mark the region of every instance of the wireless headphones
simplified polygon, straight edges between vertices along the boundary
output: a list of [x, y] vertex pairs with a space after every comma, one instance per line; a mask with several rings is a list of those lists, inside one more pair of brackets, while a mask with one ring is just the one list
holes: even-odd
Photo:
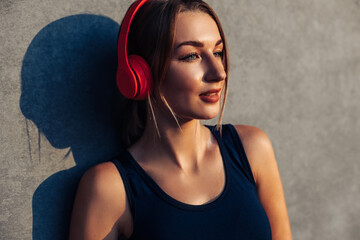
[[129, 9], [124, 18], [120, 29], [118, 41], [118, 66], [116, 75], [116, 79], [117, 85], [121, 93], [128, 99], [141, 100], [145, 99], [152, 91], [153, 84], [152, 83], [152, 76], [150, 67], [146, 60], [140, 56], [136, 55], [127, 56], [127, 42], [131, 24], [136, 13], [144, 3], [149, 0], [137, 0]]

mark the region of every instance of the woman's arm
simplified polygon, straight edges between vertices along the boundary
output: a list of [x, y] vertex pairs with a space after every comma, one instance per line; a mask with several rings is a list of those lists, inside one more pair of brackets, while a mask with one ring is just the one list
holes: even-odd
[[126, 217], [126, 197], [122, 180], [116, 168], [111, 162], [100, 164], [88, 170], [83, 176], [80, 182], [74, 204], [73, 209], [71, 223], [69, 240], [92, 240], [107, 239], [105, 240], [117, 239], [122, 230], [121, 227], [125, 225], [124, 220]]
[[256, 185], [259, 198], [265, 210], [270, 222], [273, 240], [288, 240], [292, 239], [290, 225], [281, 181], [272, 145], [267, 135], [261, 130], [255, 127], [242, 125], [237, 125], [235, 127], [242, 141], [252, 170]]

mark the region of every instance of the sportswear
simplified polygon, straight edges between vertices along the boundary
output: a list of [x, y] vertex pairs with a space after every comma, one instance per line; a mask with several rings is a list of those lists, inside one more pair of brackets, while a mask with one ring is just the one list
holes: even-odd
[[253, 175], [242, 144], [236, 130], [232, 124], [222, 125], [222, 134], [212, 126], [207, 126], [215, 137], [218, 143], [223, 162], [225, 174], [225, 185], [223, 190], [215, 200], [201, 205], [193, 205], [181, 202], [173, 198], [163, 191], [157, 184], [136, 161], [126, 149], [118, 156], [112, 160], [119, 171], [122, 178], [133, 218], [133, 233], [129, 239], [134, 240], [144, 239], [169, 240], [218, 240], [222, 239], [229, 240], [271, 240], [271, 231], [269, 221], [264, 209], [259, 200]]

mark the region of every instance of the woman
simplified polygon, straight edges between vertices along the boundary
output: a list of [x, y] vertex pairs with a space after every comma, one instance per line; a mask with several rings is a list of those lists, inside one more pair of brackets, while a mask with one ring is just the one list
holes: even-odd
[[[80, 183], [74, 206], [69, 239], [254, 239], [291, 239], [291, 231], [279, 174], [271, 143], [264, 132], [254, 127], [241, 125], [221, 125], [228, 84], [228, 62], [226, 42], [220, 22], [211, 8], [201, 0], [152, 0], [138, 1], [132, 6], [141, 3], [131, 21], [130, 32], [125, 47], [130, 54], [136, 54], [149, 64], [151, 79], [144, 91], [137, 90], [128, 95], [129, 87], [122, 86], [122, 76], [127, 75], [119, 70], [118, 86], [124, 95], [130, 98], [139, 98], [144, 100], [129, 100], [126, 116], [130, 119], [121, 123], [123, 130], [125, 151], [113, 160], [93, 167], [85, 173]], [[201, 125], [200, 119], [211, 119], [217, 116], [220, 110], [219, 124], [215, 127]], [[125, 19], [122, 25], [130, 24]], [[145, 68], [140, 62], [137, 67]], [[119, 69], [122, 63], [119, 59]], [[119, 39], [123, 36], [121, 31]]]

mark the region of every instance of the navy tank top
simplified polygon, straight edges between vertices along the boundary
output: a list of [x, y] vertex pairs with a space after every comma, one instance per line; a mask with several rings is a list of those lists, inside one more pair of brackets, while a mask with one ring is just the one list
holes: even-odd
[[271, 240], [271, 231], [268, 218], [258, 198], [254, 178], [243, 147], [235, 128], [230, 124], [225, 124], [222, 129], [222, 135], [212, 126], [207, 126], [215, 137], [218, 143], [223, 161], [225, 173], [225, 186], [220, 195], [213, 201], [200, 205], [193, 205], [181, 202], [173, 198], [163, 191], [157, 184], [136, 161], [129, 152], [125, 151], [117, 157], [111, 160], [116, 166], [122, 178], [133, 218], [133, 233], [129, 239], [134, 240], [154, 239], [159, 240], [197, 240], [201, 239], [212, 240], [224, 239], [229, 240]]

